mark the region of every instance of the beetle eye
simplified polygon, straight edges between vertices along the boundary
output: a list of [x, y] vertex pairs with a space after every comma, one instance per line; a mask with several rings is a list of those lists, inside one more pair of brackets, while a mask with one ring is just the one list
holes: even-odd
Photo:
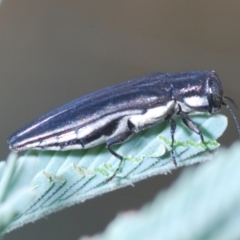
[[222, 87], [219, 81], [215, 81], [218, 80], [215, 78], [210, 81], [209, 80], [209, 85], [210, 95], [212, 107], [212, 112], [218, 112], [221, 108], [223, 96], [223, 92]]

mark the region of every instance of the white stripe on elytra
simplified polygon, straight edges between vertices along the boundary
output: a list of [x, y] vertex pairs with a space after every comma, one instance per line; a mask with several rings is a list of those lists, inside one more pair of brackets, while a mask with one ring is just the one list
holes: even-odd
[[[37, 141], [33, 143], [26, 144], [23, 148], [37, 148], [41, 149], [43, 148], [51, 150], [59, 150], [80, 149], [83, 147], [79, 144], [75, 144], [66, 146], [62, 149], [60, 147], [61, 143], [67, 142], [76, 139], [81, 139], [87, 136], [98, 129], [102, 128], [116, 119], [119, 119], [118, 125], [115, 131], [111, 136], [107, 136], [103, 135], [99, 138], [85, 145], [84, 148], [89, 148], [99, 144], [105, 142], [109, 139], [119, 135], [124, 132], [128, 130], [128, 119], [135, 127], [136, 132], [139, 130], [144, 129], [144, 127], [157, 123], [165, 119], [168, 113], [174, 110], [175, 106], [175, 101], [171, 100], [164, 106], [160, 106], [147, 110], [143, 115], [141, 109], [137, 110], [129, 110], [111, 114], [100, 119], [77, 130], [72, 131], [57, 135], [48, 139], [48, 137], [42, 141]], [[55, 144], [58, 146], [48, 146], [48, 144]]]
[[[45, 144], [52, 144], [60, 142], [61, 143], [72, 140], [78, 138], [78, 139], [82, 138], [86, 136], [95, 130], [101, 127], [115, 119], [120, 118], [127, 115], [135, 114], [139, 114], [143, 111], [141, 109], [137, 109], [135, 110], [129, 110], [123, 111], [116, 113], [110, 114], [93, 122], [93, 123], [86, 125], [83, 127], [78, 129], [76, 134], [75, 130], [66, 133], [66, 132], [61, 134], [61, 132], [68, 131], [67, 126], [61, 128], [54, 131], [50, 132], [49, 131], [27, 139], [23, 140], [18, 144], [22, 146], [20, 150], [30, 149], [28, 148], [44, 147], [45, 145], [45, 149], [51, 149]], [[77, 122], [70, 125], [77, 129], [79, 122], [75, 121]], [[53, 135], [51, 134], [55, 134], [49, 138], [48, 139], [48, 135]]]
[[121, 119], [120, 121], [126, 117], [128, 117], [137, 114], [141, 114], [142, 112], [142, 110], [138, 109], [140, 110], [130, 110], [116, 113], [108, 115], [95, 121], [94, 122], [83, 127], [78, 130], [77, 138], [80, 139], [85, 137], [96, 130], [100, 129], [113, 121], [117, 119]]
[[[94, 122], [93, 123], [83, 127], [83, 128], [78, 129], [77, 133], [74, 131], [72, 131], [68, 134], [63, 134], [55, 138], [57, 143], [61, 144], [62, 143], [72, 140], [77, 139], [81, 139], [88, 136], [90, 134], [98, 129], [102, 128], [116, 119], [120, 118], [119, 121], [117, 128], [111, 136], [107, 136], [103, 135], [101, 136], [97, 139], [84, 145], [84, 148], [89, 148], [105, 142], [110, 138], [111, 138], [125, 132], [126, 131], [128, 127], [127, 122], [130, 116], [133, 116], [130, 114], [142, 113], [142, 110], [132, 110], [134, 111], [129, 111], [116, 114], [109, 115]], [[63, 146], [65, 147], [60, 150], [81, 149], [83, 147], [79, 144], [71, 144], [73, 145], [69, 145]], [[45, 149], [54, 150], [59, 150], [56, 146], [51, 146], [47, 147], [47, 145]], [[124, 115], [129, 114], [126, 116]]]

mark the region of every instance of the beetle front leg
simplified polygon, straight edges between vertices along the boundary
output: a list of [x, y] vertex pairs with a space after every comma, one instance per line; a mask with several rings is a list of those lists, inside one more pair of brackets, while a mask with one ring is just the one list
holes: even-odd
[[202, 144], [204, 144], [207, 149], [211, 154], [212, 150], [209, 149], [205, 144], [203, 135], [201, 131], [197, 125], [189, 118], [185, 112], [183, 112], [180, 105], [178, 105], [179, 109], [179, 112], [178, 113], [181, 117], [183, 123], [192, 131], [196, 133], [200, 136]]
[[183, 123], [191, 130], [199, 135], [203, 144], [204, 144], [204, 139], [201, 131], [195, 123], [189, 118], [188, 118], [186, 113], [182, 111], [181, 107], [182, 106], [178, 105], [179, 108], [179, 112], [178, 113], [181, 117]]

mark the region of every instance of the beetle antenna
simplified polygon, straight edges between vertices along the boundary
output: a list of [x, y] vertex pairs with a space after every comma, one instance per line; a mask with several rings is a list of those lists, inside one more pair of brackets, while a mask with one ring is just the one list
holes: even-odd
[[[222, 101], [222, 105], [224, 105], [227, 109], [228, 107], [228, 109], [230, 112], [234, 120], [238, 131], [239, 136], [240, 138], [240, 126], [236, 116], [233, 111], [231, 107], [229, 105]], [[234, 102], [231, 98], [227, 97], [223, 97], [229, 100], [234, 103]]]
[[233, 104], [235, 108], [239, 108], [238, 107], [237, 105], [233, 99], [227, 96], [223, 96], [223, 98], [228, 100]]

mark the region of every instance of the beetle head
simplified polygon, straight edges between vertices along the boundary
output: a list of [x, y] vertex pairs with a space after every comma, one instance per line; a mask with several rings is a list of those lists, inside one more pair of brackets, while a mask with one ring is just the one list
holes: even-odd
[[209, 113], [215, 113], [220, 111], [222, 105], [223, 97], [223, 91], [220, 80], [219, 79], [216, 73], [213, 70], [212, 75], [212, 76], [207, 79], [207, 87], [206, 92], [207, 90], [207, 96], [209, 104]]
[[239, 136], [240, 138], [240, 126], [236, 116], [232, 109], [224, 100], [228, 100], [236, 106], [235, 102], [229, 97], [223, 95], [223, 91], [220, 80], [219, 79], [217, 75], [213, 70], [212, 72], [212, 76], [208, 78], [208, 84], [207, 88], [209, 105], [209, 112], [211, 113], [215, 113], [219, 111], [220, 111], [222, 105], [226, 107], [230, 112], [234, 120], [238, 131]]

